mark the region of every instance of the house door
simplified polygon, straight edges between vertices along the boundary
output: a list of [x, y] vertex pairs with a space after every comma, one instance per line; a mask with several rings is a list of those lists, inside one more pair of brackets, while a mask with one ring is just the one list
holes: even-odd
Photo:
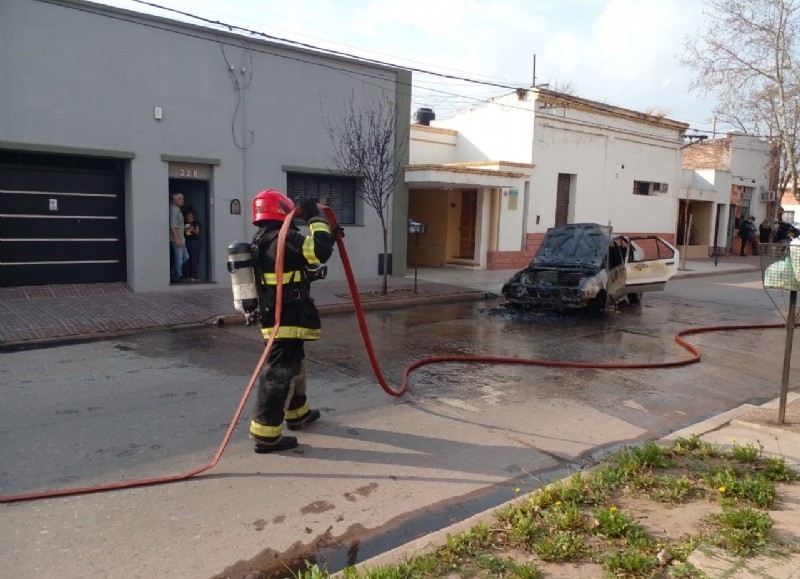
[[736, 222], [736, 205], [730, 205], [729, 210], [726, 239], [726, 250], [730, 252], [733, 250], [734, 231]]
[[210, 223], [209, 198], [209, 181], [177, 178], [169, 178], [169, 200], [174, 193], [182, 193], [184, 197], [183, 213], [190, 208], [195, 212], [196, 220], [200, 225], [200, 234], [199, 255], [197, 279], [207, 281], [211, 280], [209, 264], [210, 242], [209, 230]]
[[474, 259], [477, 204], [477, 190], [471, 190], [469, 191], [462, 191], [460, 225], [459, 259]]
[[569, 199], [571, 178], [569, 174], [559, 174], [558, 177], [556, 197], [555, 224], [556, 227], [568, 224], [569, 206]]

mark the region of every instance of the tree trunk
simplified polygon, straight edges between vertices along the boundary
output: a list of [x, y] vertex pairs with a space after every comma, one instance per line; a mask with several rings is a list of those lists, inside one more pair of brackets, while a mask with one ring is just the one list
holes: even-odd
[[388, 271], [389, 267], [388, 258], [388, 234], [386, 225], [382, 216], [381, 220], [383, 239], [383, 273], [381, 295], [385, 296], [388, 292]]

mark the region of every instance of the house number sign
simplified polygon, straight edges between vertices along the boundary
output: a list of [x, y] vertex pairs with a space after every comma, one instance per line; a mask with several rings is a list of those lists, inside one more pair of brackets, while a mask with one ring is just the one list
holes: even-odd
[[196, 179], [199, 178], [199, 172], [197, 169], [185, 168], [179, 168], [179, 177], [186, 178], [192, 178]]
[[204, 180], [209, 180], [211, 176], [210, 166], [202, 164], [170, 163], [169, 173], [171, 178], [191, 179]]

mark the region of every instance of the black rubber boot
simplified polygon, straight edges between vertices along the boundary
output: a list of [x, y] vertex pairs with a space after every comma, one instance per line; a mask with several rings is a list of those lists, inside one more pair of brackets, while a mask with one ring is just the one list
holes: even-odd
[[298, 445], [297, 438], [292, 436], [281, 436], [277, 441], [269, 443], [256, 441], [254, 447], [254, 453], [262, 454], [287, 450], [294, 448]]
[[312, 423], [318, 420], [321, 416], [320, 410], [312, 409], [306, 414], [300, 418], [291, 420], [286, 420], [286, 422], [288, 429], [294, 431], [299, 430]]

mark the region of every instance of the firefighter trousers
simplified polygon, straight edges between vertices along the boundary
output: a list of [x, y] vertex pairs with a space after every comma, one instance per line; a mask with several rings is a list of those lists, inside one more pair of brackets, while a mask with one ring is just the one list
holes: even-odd
[[251, 420], [250, 433], [255, 440], [268, 443], [275, 442], [280, 438], [284, 419], [291, 422], [301, 420], [310, 412], [306, 395], [306, 383], [304, 341], [296, 339], [274, 340], [267, 359], [267, 364], [260, 377], [253, 415]]

